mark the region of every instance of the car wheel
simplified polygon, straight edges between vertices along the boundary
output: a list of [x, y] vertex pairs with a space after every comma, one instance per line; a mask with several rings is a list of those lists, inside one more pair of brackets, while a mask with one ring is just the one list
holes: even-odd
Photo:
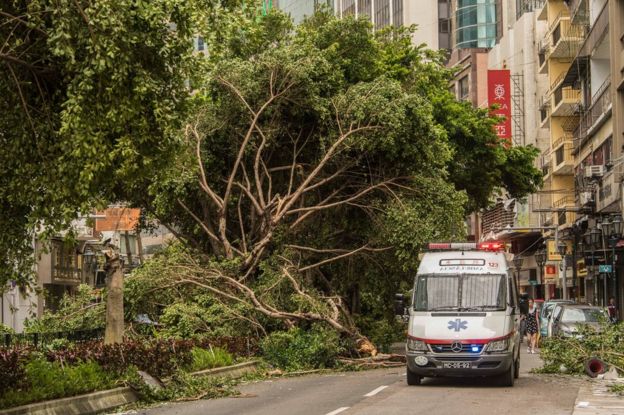
[[409, 370], [409, 367], [406, 372], [407, 374], [407, 384], [411, 386], [420, 385], [421, 383], [422, 377], [417, 375]]
[[514, 377], [515, 379], [519, 378], [520, 364], [520, 354], [518, 354], [518, 356], [514, 363]]

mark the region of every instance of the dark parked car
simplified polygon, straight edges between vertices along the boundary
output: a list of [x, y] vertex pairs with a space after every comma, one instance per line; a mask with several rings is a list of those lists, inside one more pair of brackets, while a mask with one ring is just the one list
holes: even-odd
[[606, 318], [606, 314], [602, 308], [588, 305], [572, 304], [560, 304], [555, 310], [553, 318], [552, 332], [553, 336], [578, 336], [579, 327], [583, 325], [589, 326], [600, 332], [600, 322]]

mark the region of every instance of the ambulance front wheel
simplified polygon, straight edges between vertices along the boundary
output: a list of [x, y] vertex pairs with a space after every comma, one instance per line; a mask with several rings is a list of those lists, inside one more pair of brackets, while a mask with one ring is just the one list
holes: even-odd
[[416, 385], [420, 385], [421, 383], [422, 377], [412, 372], [411, 372], [408, 367], [406, 371], [407, 375], [407, 384], [411, 386]]

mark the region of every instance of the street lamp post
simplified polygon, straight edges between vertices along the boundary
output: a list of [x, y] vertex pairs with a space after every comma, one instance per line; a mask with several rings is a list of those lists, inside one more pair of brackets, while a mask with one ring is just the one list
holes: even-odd
[[[540, 281], [543, 285], [543, 266], [545, 265], [546, 259], [546, 251], [543, 249], [541, 249], [535, 253], [535, 260], [538, 266], [539, 270]], [[545, 294], [543, 298], [546, 298]]]
[[598, 283], [597, 278], [599, 274], [595, 272], [596, 266], [596, 258], [595, 251], [599, 249], [601, 244], [602, 236], [601, 230], [596, 227], [585, 233], [584, 238], [585, 245], [586, 249], [591, 252], [591, 257], [593, 286], [593, 301], [596, 305], [598, 301], [598, 289], [597, 291]]
[[[611, 276], [613, 279], [613, 294], [615, 294], [617, 290], [617, 283], [616, 262], [615, 249], [619, 240], [622, 237], [623, 225], [622, 219], [620, 215], [613, 217], [609, 224], [608, 228], [609, 246], [611, 249]], [[608, 302], [607, 285], [606, 277], [605, 275], [604, 284], [604, 305], [606, 306]]]
[[564, 241], [559, 241], [557, 248], [562, 258], [563, 267], [562, 288], [562, 297], [565, 301], [568, 299], [567, 286], [567, 263], [566, 258], [567, 246]]

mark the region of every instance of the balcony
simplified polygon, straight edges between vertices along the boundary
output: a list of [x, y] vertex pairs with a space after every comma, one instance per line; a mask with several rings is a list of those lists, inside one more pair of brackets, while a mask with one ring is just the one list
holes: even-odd
[[589, 0], [569, 0], [568, 7], [570, 11], [571, 19], [572, 24], [588, 24], [589, 20]]
[[573, 174], [574, 166], [574, 158], [572, 153], [573, 149], [573, 145], [571, 137], [565, 136], [556, 141], [557, 146], [553, 146], [553, 175], [568, 175]]
[[610, 78], [607, 78], [594, 95], [590, 104], [586, 111], [581, 112], [578, 126], [574, 131], [574, 138], [576, 141], [576, 150], [578, 151], [585, 143], [592, 134], [611, 116], [611, 89]]
[[551, 151], [550, 149], [540, 155], [539, 160], [539, 167], [542, 171], [545, 180], [549, 177], [552, 172]]
[[571, 226], [574, 222], [576, 218], [575, 213], [562, 210], [565, 208], [571, 208], [575, 207], [575, 196], [572, 192], [560, 195], [555, 195], [559, 197], [553, 201], [553, 207], [557, 209], [562, 209], [561, 211], [553, 213], [553, 220], [555, 220], [561, 230], [562, 227], [567, 227]]
[[574, 114], [580, 103], [581, 95], [581, 91], [572, 87], [565, 87], [561, 85], [556, 88], [552, 94], [552, 111], [551, 116], [570, 116]]
[[562, 13], [560, 13], [554, 22], [546, 36], [548, 37], [551, 47], [546, 55], [546, 59], [554, 58], [555, 59], [571, 59], [575, 57], [584, 41], [586, 33], [586, 26], [573, 24], [570, 21], [570, 17]]

